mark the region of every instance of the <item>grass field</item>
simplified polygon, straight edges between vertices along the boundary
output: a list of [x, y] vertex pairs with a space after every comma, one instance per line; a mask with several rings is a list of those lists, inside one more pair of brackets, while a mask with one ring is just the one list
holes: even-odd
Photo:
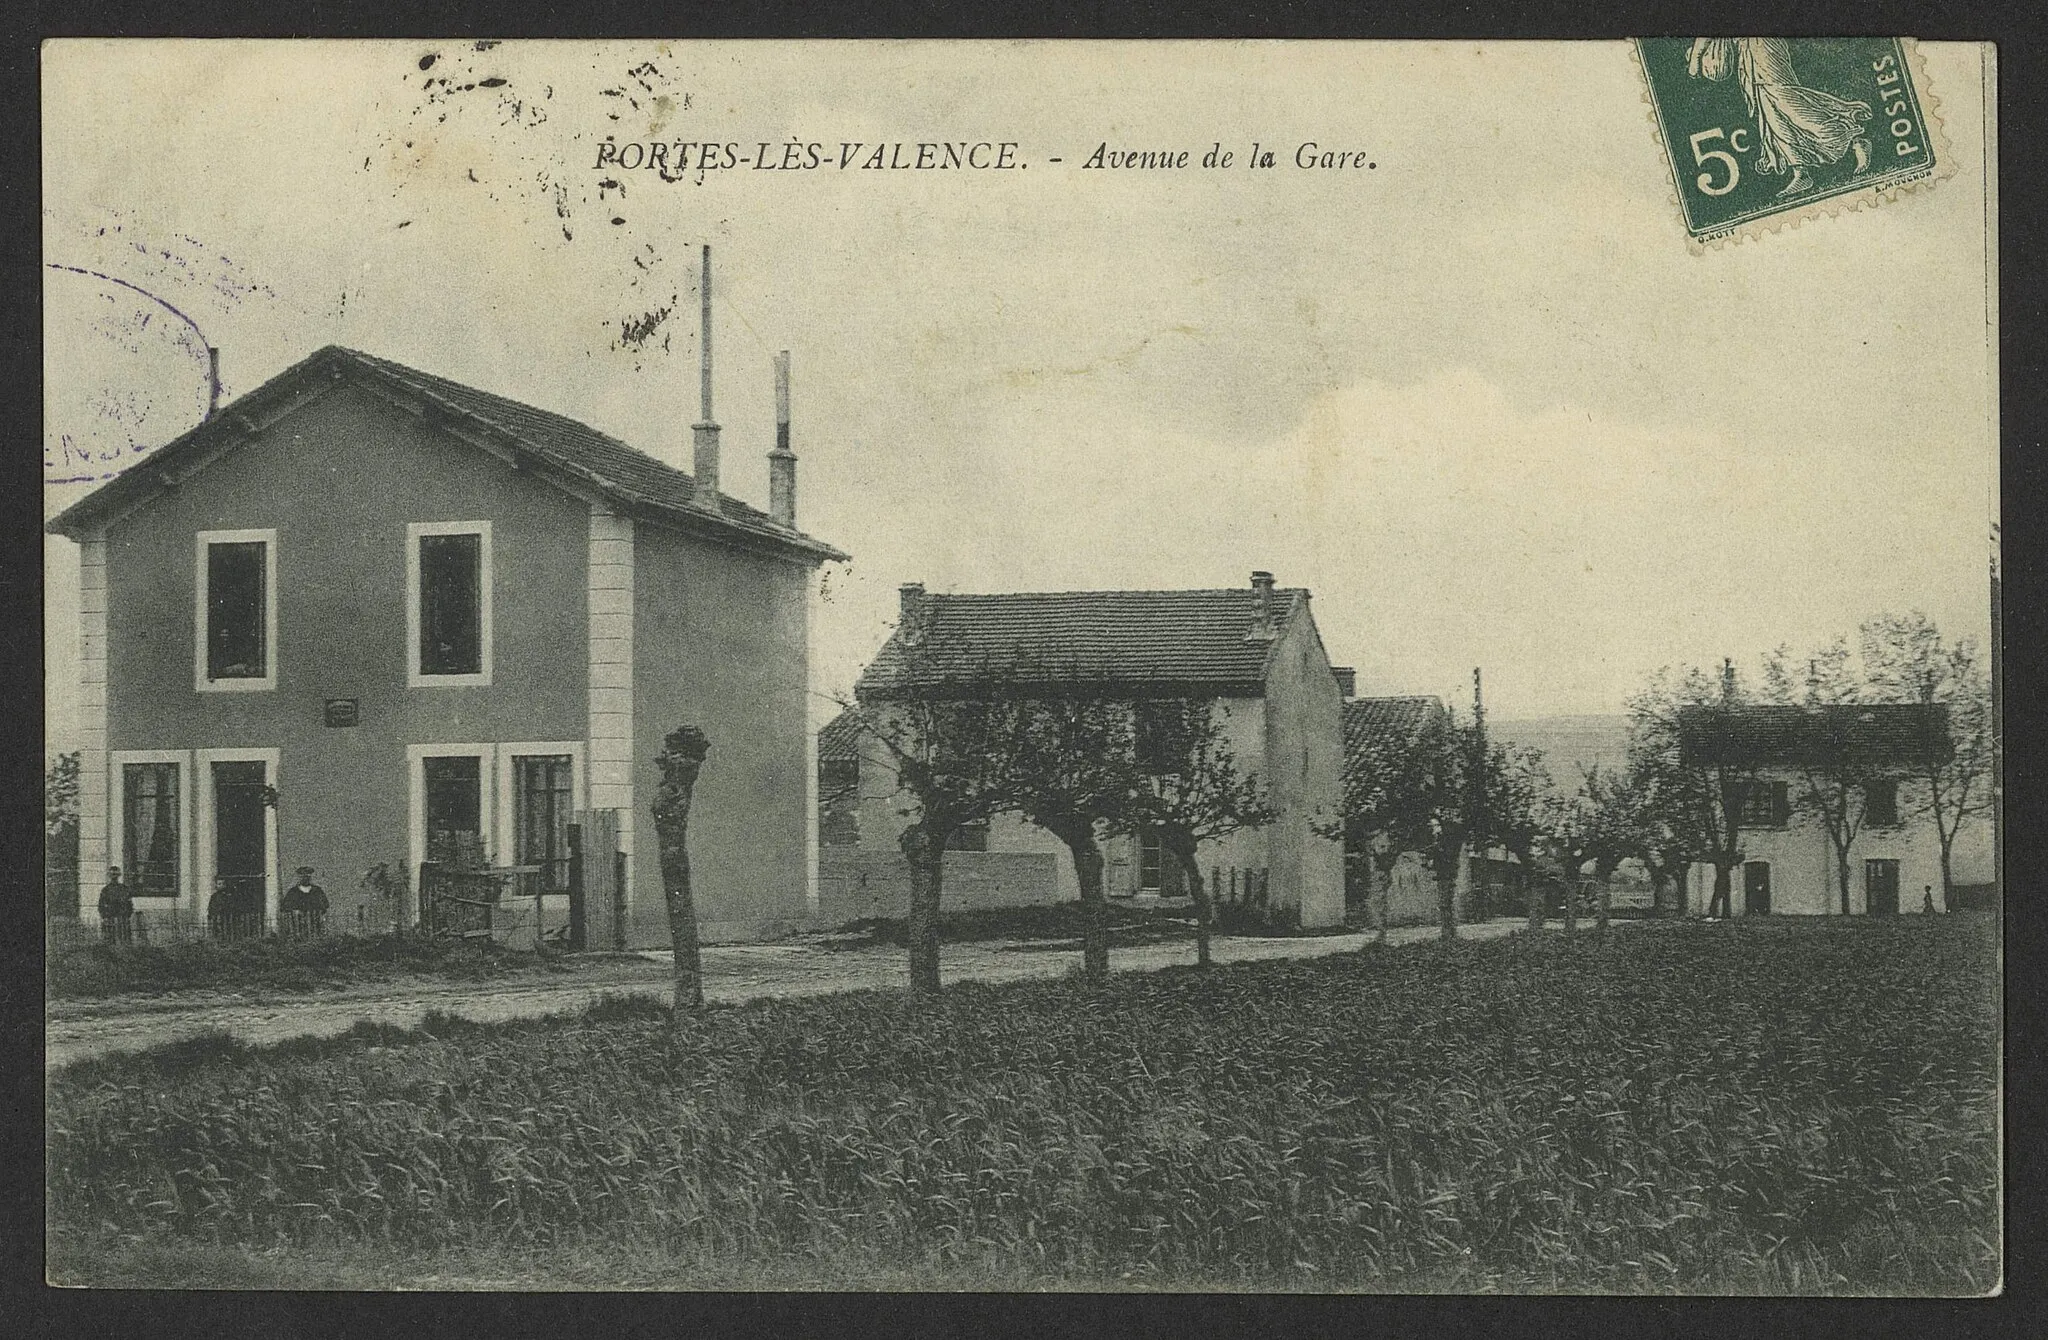
[[933, 1007], [877, 992], [710, 1010], [674, 1040], [658, 1006], [614, 1001], [582, 1017], [483, 1027], [443, 1019], [254, 1052], [220, 1038], [56, 1071], [49, 1087], [50, 1276], [65, 1283], [270, 1286], [1044, 1287], [1982, 1294], [2000, 1281], [1996, 926], [1986, 917], [1643, 927], [1608, 938], [1550, 936], [1120, 977], [1098, 988], [1071, 981], [954, 987]]

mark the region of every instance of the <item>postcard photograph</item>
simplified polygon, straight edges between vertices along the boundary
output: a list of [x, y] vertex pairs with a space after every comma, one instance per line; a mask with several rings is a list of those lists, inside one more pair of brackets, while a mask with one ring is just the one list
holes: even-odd
[[1714, 36], [1571, 42], [1043, 42], [51, 40], [42, 47], [47, 1265], [51, 1284], [78, 1288], [1111, 1291], [1988, 1296], [2004, 1287], [1996, 63], [1988, 43]]

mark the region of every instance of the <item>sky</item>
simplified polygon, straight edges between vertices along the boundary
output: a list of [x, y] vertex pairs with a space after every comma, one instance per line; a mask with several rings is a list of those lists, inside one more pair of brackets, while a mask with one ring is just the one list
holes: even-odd
[[[1614, 712], [1650, 669], [1820, 643], [1883, 611], [1923, 608], [1953, 635], [1986, 635], [1986, 536], [1996, 491], [1981, 58], [1974, 45], [1923, 44], [1924, 72], [1957, 172], [1926, 190], [1699, 253], [1688, 246], [1634, 56], [1627, 43], [1363, 44], [67, 42], [44, 46], [45, 501], [50, 514], [195, 423], [206, 407], [204, 346], [217, 346], [228, 400], [328, 344], [343, 344], [568, 415], [686, 467], [698, 387], [697, 249], [713, 246], [715, 379], [726, 491], [765, 507], [774, 351], [790, 349], [801, 527], [854, 555], [820, 575], [812, 671], [821, 716], [886, 636], [902, 581], [945, 592], [1237, 586], [1258, 568], [1305, 588], [1333, 662], [1357, 666], [1361, 693], [1463, 694], [1479, 665], [1497, 718]], [[827, 167], [668, 173], [598, 163], [610, 143], [819, 144]], [[75, 731], [76, 553], [46, 540], [49, 745]], [[1006, 170], [838, 170], [840, 146], [925, 142], [1015, 144]], [[1190, 152], [1187, 170], [1087, 169], [1096, 148]], [[1303, 170], [1293, 157], [1309, 141], [1372, 166]], [[1254, 141], [1277, 155], [1273, 168], [1245, 167]]]

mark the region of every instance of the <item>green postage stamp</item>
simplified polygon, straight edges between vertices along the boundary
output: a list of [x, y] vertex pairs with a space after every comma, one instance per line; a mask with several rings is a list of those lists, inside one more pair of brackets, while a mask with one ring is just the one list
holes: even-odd
[[1892, 198], [1914, 183], [1929, 182], [1952, 171], [1931, 96], [1911, 42], [1896, 38], [1793, 38], [1719, 37], [1638, 39], [1635, 45], [1688, 234], [1696, 247]]

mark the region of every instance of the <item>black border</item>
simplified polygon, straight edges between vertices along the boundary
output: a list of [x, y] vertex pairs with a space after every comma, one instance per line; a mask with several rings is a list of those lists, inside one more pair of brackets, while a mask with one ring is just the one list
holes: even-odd
[[[2038, 565], [2048, 378], [2042, 354], [2044, 233], [2039, 145], [2044, 144], [2043, 19], [2036, 3], [1693, 3], [1537, 0], [1518, 6], [1400, 0], [1370, 8], [1289, 0], [1233, 6], [1206, 0], [944, 6], [936, 0], [886, 0], [851, 8], [749, 0], [720, 7], [429, 0], [271, 5], [194, 0], [180, 6], [109, 0], [46, 7], [7, 20], [0, 209], [7, 226], [5, 374], [15, 441], [40, 436], [40, 256], [38, 42], [48, 36], [599, 37], [965, 37], [1618, 38], [1700, 31], [1800, 35], [1904, 34], [1999, 43], [2001, 375], [2007, 795], [2031, 798], [2041, 774], [2035, 673], [2047, 603]], [[1252, 1296], [230, 1294], [57, 1291], [42, 1285], [41, 1119], [40, 935], [0, 935], [8, 1079], [0, 1186], [8, 1228], [0, 1330], [27, 1335], [527, 1335], [858, 1332], [936, 1334], [1100, 1335], [1133, 1331], [1348, 1334], [1375, 1327], [1448, 1336], [1559, 1332], [1568, 1327], [1625, 1333], [2035, 1334], [2048, 1327], [2030, 1307], [2041, 1297], [2042, 997], [2035, 965], [2048, 962], [2043, 923], [2024, 890], [2007, 901], [2007, 1285], [1996, 1300], [1509, 1299]], [[18, 487], [0, 489], [6, 512], [0, 639], [17, 709], [1, 714], [8, 812], [0, 891], [18, 926], [40, 914], [40, 832], [30, 814], [40, 788], [41, 473], [19, 449], [5, 459]], [[2007, 803], [2007, 870], [2042, 870], [2032, 804]]]

